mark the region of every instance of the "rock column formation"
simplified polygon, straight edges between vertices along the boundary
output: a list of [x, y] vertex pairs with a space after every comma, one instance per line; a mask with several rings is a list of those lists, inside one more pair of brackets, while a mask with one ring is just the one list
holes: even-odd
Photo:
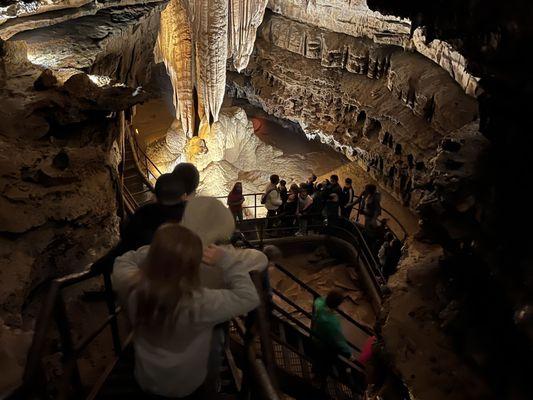
[[[177, 118], [181, 120], [183, 130], [189, 138], [194, 136], [195, 112], [208, 123], [217, 121], [224, 97], [226, 81], [226, 63], [228, 58], [233, 58], [234, 67], [240, 71], [247, 66], [255, 41], [256, 31], [263, 18], [267, 2], [263, 0], [172, 0], [162, 15], [161, 25], [158, 41], [158, 53], [165, 63], [175, 92], [174, 99]], [[198, 105], [194, 104], [194, 89], [198, 97]]]

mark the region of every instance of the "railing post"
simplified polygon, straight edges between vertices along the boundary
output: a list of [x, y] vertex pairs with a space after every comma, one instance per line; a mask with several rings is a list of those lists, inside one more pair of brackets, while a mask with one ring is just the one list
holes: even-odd
[[263, 281], [264, 273], [260, 273], [256, 271], [252, 271], [250, 274], [251, 278], [255, 285], [259, 293], [260, 299], [260, 304], [257, 310], [258, 317], [257, 321], [259, 330], [262, 353], [266, 368], [271, 378], [274, 382], [274, 386], [277, 386], [275, 378], [275, 371], [276, 367], [275, 365], [273, 345], [270, 335], [269, 321], [267, 316], [266, 303], [267, 301]]
[[54, 312], [54, 317], [60, 336], [61, 349], [63, 354], [63, 385], [60, 390], [59, 398], [64, 399], [71, 398], [68, 394], [69, 390], [69, 385], [72, 385], [76, 393], [80, 393], [82, 389], [82, 383], [71, 334], [71, 328], [67, 317], [66, 306], [60, 292], [56, 300], [56, 306]]
[[[113, 292], [111, 279], [109, 271], [105, 271], [103, 274], [105, 293], [106, 303], [109, 315], [113, 315], [116, 317], [116, 310], [114, 298], [114, 292]], [[114, 318], [110, 323], [110, 326], [112, 337], [114, 352], [118, 357], [121, 353], [122, 349], [119, 331], [117, 318]]]
[[254, 194], [254, 219], [257, 219], [257, 194]]

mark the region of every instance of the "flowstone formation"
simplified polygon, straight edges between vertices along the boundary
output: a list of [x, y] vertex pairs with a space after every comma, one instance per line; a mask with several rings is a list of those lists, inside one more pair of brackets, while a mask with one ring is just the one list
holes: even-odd
[[[155, 161], [162, 171], [171, 171], [178, 162], [193, 162], [200, 171], [200, 183], [198, 192], [204, 195], [226, 196], [237, 181], [242, 181], [244, 193], [262, 192], [271, 173], [279, 173], [288, 183], [305, 181], [318, 165], [322, 164], [326, 169], [328, 161], [319, 151], [305, 154], [286, 154], [282, 151], [264, 143], [254, 132], [253, 124], [248, 118], [244, 110], [238, 107], [224, 107], [221, 111], [219, 121], [214, 123], [209, 130], [206, 126], [201, 127], [198, 136], [187, 138], [178, 121], [174, 122], [165, 137], [149, 145], [147, 149], [148, 156]], [[254, 206], [253, 198], [247, 198], [245, 206]], [[260, 207], [259, 212], [265, 211]]]
[[176, 110], [176, 117], [181, 120], [183, 129], [189, 137], [193, 137], [196, 113], [198, 113], [198, 119], [204, 119], [207, 123], [218, 121], [219, 113], [224, 97], [226, 81], [226, 60], [232, 57], [234, 67], [239, 71], [246, 67], [253, 48], [257, 29], [262, 20], [266, 5], [266, 0], [171, 0], [169, 5], [162, 15], [157, 51], [158, 55], [164, 61], [174, 89], [174, 103]]

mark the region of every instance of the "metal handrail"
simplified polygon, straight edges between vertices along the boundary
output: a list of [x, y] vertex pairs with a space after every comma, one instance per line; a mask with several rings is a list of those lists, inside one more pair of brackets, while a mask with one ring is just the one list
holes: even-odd
[[[278, 305], [274, 304], [274, 309], [290, 322], [297, 326], [298, 328], [302, 330], [311, 337], [315, 338], [320, 339], [312, 330], [300, 321], [292, 316], [291, 314]], [[353, 369], [360, 373], [365, 374], [364, 366], [357, 360], [353, 362], [341, 355], [338, 355], [338, 360], [342, 363], [348, 367]], [[293, 350], [306, 359], [311, 359], [306, 355], [302, 355], [298, 350], [294, 349]], [[276, 341], [281, 344], [277, 339]], [[355, 349], [360, 352], [356, 347]]]
[[357, 232], [357, 236], [352, 232], [348, 230], [343, 228], [337, 224], [328, 224], [327, 229], [336, 230], [348, 236], [349, 242], [353, 245], [359, 250], [364, 250], [360, 253], [367, 259], [365, 260], [372, 269], [374, 275], [379, 278], [385, 283], [385, 278], [381, 270], [379, 262], [377, 261], [366, 240], [363, 234], [357, 225], [345, 218], [339, 218], [339, 221], [343, 221], [351, 225], [348, 225]]
[[[276, 289], [273, 289], [273, 293], [277, 296], [311, 321], [313, 317], [311, 313], [302, 308], [302, 307], [280, 292]], [[307, 326], [297, 319], [291, 316], [291, 321], [306, 331], [310, 335], [315, 337], [319, 339], [309, 326]], [[356, 345], [346, 339], [348, 346], [360, 353], [361, 349]], [[275, 309], [282, 308], [277, 305], [275, 305]]]
[[[132, 134], [131, 128], [128, 124], [125, 128], [125, 134], [127, 137], [134, 156], [134, 161], [145, 183], [150, 189], [152, 192], [154, 189], [154, 185], [150, 179], [150, 172], [156, 180], [162, 173], [157, 166], [148, 156], [141, 147], [138, 142], [134, 134]], [[144, 160], [144, 167], [147, 172], [144, 172], [141, 164]], [[155, 172], [150, 170], [155, 170]]]
[[[386, 281], [383, 275], [379, 264], [375, 258], [359, 228], [346, 219], [338, 218], [336, 222], [341, 221], [348, 222], [353, 229], [357, 232], [357, 236], [353, 233], [339, 226], [331, 221], [327, 223], [320, 219], [322, 223], [318, 224], [308, 225], [308, 229], [324, 233], [345, 240], [356, 249], [356, 263], [362, 262], [369, 274], [373, 286], [377, 293], [382, 293], [382, 284]], [[270, 234], [272, 236], [278, 235], [278, 237], [288, 237], [285, 231], [297, 230], [297, 227], [269, 228], [265, 228], [268, 220], [281, 220], [288, 217], [273, 217], [269, 218], [259, 218], [252, 220], [247, 220], [248, 223], [252, 221], [259, 230], [242, 230], [239, 232], [243, 235], [249, 233], [257, 234], [260, 243], [260, 247], [262, 247], [265, 234]], [[309, 215], [311, 218], [316, 215]]]
[[[398, 226], [402, 232], [403, 236], [401, 239], [399, 237], [394, 231], [390, 226], [389, 228], [390, 230], [397, 239], [403, 242], [407, 239], [408, 233], [404, 225], [400, 222], [398, 218], [385, 208], [381, 207], [382, 212], [386, 213]], [[247, 218], [244, 216], [244, 220], [257, 219], [257, 209], [261, 209], [264, 208], [264, 204], [257, 204], [257, 196], [261, 197], [265, 193], [261, 192], [257, 192], [255, 193], [249, 193], [243, 194], [243, 198], [254, 196], [254, 205], [244, 206], [241, 208], [246, 209], [254, 209], [254, 214], [253, 218]], [[356, 203], [353, 209], [357, 212], [357, 216], [353, 222], [349, 218], [339, 217], [349, 220], [355, 227], [360, 214], [360, 203]], [[220, 200], [227, 200], [228, 195], [224, 196], [216, 196], [214, 197]], [[273, 218], [280, 218], [278, 217], [270, 217]]]
[[81, 392], [81, 376], [77, 364], [77, 360], [83, 351], [103, 332], [106, 327], [110, 327], [115, 353], [118, 357], [122, 350], [120, 336], [118, 330], [117, 317], [121, 310], [116, 308], [108, 309], [109, 315], [97, 328], [90, 332], [76, 345], [73, 340], [68, 317], [66, 313], [66, 307], [62, 295], [62, 290], [94, 278], [104, 277], [104, 284], [107, 300], [113, 297], [110, 277], [108, 280], [109, 271], [94, 272], [96, 271], [89, 269], [82, 272], [70, 274], [53, 280], [36, 322], [35, 331], [29, 351], [22, 384], [16, 395], [29, 397], [39, 390], [36, 383], [41, 372], [41, 362], [51, 321], [55, 320], [58, 329], [63, 356], [62, 360], [64, 368], [62, 379], [60, 398], [66, 398], [69, 385], [66, 381], [72, 381], [74, 391]]
[[[315, 290], [295, 276], [292, 272], [289, 271], [284, 267], [276, 263], [274, 267], [280, 271], [291, 278], [291, 279], [313, 296], [314, 299], [321, 297], [321, 295]], [[348, 322], [364, 332], [369, 335], [373, 335], [374, 333], [372, 329], [360, 323], [339, 309], [337, 310], [338, 314], [344, 318]]]

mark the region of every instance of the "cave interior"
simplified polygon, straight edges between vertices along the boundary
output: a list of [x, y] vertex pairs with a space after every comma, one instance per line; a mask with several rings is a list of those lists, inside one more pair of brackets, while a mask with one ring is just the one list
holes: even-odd
[[[359, 222], [360, 210], [352, 210], [349, 239], [327, 231], [328, 224], [298, 238], [279, 228], [266, 238], [282, 250], [281, 267], [269, 275], [279, 315], [268, 324], [270, 308], [258, 308], [260, 351], [247, 360], [245, 335], [224, 349], [234, 382], [226, 398], [365, 399], [533, 399], [533, 274], [527, 203], [531, 170], [530, 104], [533, 88], [527, 57], [533, 38], [533, 6], [524, 1], [320, 0], [1, 0], [0, 7], [0, 343], [0, 399], [123, 398], [105, 391], [127, 388], [109, 378], [131, 354], [132, 329], [123, 313], [117, 315], [108, 272], [98, 274], [90, 272], [118, 244], [124, 223], [139, 207], [155, 202], [154, 189], [157, 178], [184, 162], [193, 163], [201, 175], [196, 195], [218, 197], [224, 203], [235, 182], [242, 182], [245, 212], [240, 230], [252, 229], [260, 247], [270, 226], [260, 197], [271, 174], [277, 174], [290, 185], [304, 182], [315, 173], [320, 183], [332, 175], [352, 179], [356, 196], [373, 183], [381, 194], [382, 222], [403, 245], [396, 272], [384, 280], [371, 234]], [[291, 371], [288, 336], [312, 338], [311, 313], [316, 296], [326, 296], [331, 289], [344, 290], [342, 330], [361, 349], [374, 336], [373, 365], [343, 364], [351, 373], [332, 375], [326, 390], [312, 378], [316, 363], [299, 338], [292, 351], [300, 364]], [[234, 319], [229, 338], [241, 329]], [[242, 350], [231, 356], [234, 344]]]

